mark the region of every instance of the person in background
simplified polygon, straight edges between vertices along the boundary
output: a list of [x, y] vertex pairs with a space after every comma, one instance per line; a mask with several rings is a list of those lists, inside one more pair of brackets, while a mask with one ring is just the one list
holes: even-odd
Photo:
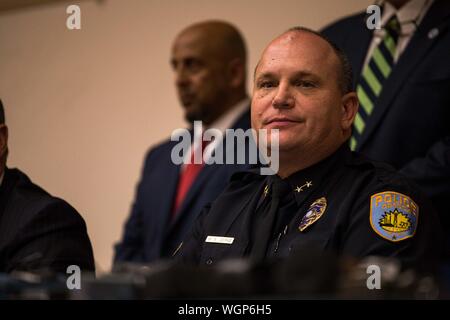
[[68, 266], [75, 265], [85, 271], [95, 271], [93, 252], [84, 220], [75, 209], [63, 200], [52, 196], [35, 184], [19, 169], [11, 169], [6, 166], [8, 154], [8, 128], [5, 123], [5, 113], [0, 100], [0, 273], [10, 273], [16, 271], [66, 273]]
[[[177, 141], [167, 141], [150, 149], [145, 160], [142, 174], [131, 211], [125, 225], [122, 239], [115, 247], [114, 263], [127, 262], [146, 263], [171, 256], [192, 225], [194, 221], [205, 205], [215, 199], [223, 190], [232, 174], [237, 171], [248, 168], [248, 160], [243, 164], [175, 164], [171, 158], [171, 153]], [[172, 49], [171, 63], [175, 77], [175, 84], [179, 99], [184, 109], [186, 119], [191, 125], [196, 121], [201, 121], [204, 130], [214, 128], [224, 132], [227, 128], [247, 130], [250, 126], [249, 101], [246, 90], [246, 49], [243, 37], [237, 29], [229, 23], [221, 21], [204, 21], [189, 26], [180, 32], [175, 39]], [[225, 141], [214, 141], [214, 149], [223, 148]], [[188, 154], [189, 159], [195, 150], [194, 144]], [[206, 144], [202, 143], [198, 148], [204, 148]], [[252, 142], [246, 139], [246, 145]]]
[[354, 128], [350, 144], [351, 148], [366, 155], [372, 159], [389, 163], [403, 174], [417, 183], [431, 200], [440, 217], [449, 243], [450, 243], [450, 210], [447, 203], [450, 196], [450, 87], [450, 62], [448, 58], [450, 50], [450, 0], [388, 0], [381, 2], [382, 11], [380, 25], [382, 29], [368, 29], [366, 22], [367, 16], [365, 12], [346, 17], [324, 28], [322, 33], [344, 51], [348, 56], [352, 66], [360, 107], [354, 123]]

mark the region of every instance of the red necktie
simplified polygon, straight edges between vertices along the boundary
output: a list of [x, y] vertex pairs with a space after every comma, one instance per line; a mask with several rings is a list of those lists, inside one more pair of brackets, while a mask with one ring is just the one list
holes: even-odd
[[173, 208], [173, 218], [175, 217], [178, 211], [190, 188], [203, 167], [204, 166], [203, 157], [203, 152], [209, 141], [207, 142], [202, 142], [201, 152], [202, 156], [201, 164], [194, 164], [194, 154], [195, 150], [193, 146], [191, 149], [191, 160], [189, 164], [185, 164], [184, 170], [180, 174], [179, 182], [178, 183], [176, 196]]

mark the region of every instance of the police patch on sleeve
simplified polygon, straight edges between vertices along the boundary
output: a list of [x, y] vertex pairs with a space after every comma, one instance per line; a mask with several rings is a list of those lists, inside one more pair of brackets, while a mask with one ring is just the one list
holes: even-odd
[[387, 191], [371, 195], [370, 222], [373, 229], [379, 236], [393, 242], [401, 241], [413, 237], [416, 231], [418, 220], [419, 208], [415, 202], [409, 197], [400, 193], [392, 191]]

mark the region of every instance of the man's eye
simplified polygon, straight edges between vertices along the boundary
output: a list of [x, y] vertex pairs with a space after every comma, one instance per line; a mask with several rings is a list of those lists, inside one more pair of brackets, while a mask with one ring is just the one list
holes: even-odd
[[273, 82], [269, 81], [262, 81], [264, 82], [260, 82], [258, 86], [260, 88], [271, 88], [275, 86], [275, 84]]
[[306, 88], [312, 88], [316, 87], [315, 83], [312, 83], [314, 82], [301, 80], [295, 83], [296, 86]]
[[187, 66], [187, 70], [189, 70], [189, 72], [198, 72], [200, 70], [200, 66], [198, 65], [189, 65], [191, 66]]
[[201, 69], [202, 65], [203, 64], [198, 61], [194, 60], [187, 60], [185, 63], [185, 65], [186, 69], [192, 72], [199, 71]]

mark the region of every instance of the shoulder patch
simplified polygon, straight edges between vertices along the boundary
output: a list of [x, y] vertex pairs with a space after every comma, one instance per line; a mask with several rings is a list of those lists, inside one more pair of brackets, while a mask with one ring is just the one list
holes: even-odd
[[370, 223], [372, 228], [377, 234], [383, 238], [393, 242], [398, 242], [413, 237], [416, 231], [418, 222], [419, 208], [417, 204], [409, 197], [401, 193], [390, 191], [386, 191], [372, 195], [370, 201]]

